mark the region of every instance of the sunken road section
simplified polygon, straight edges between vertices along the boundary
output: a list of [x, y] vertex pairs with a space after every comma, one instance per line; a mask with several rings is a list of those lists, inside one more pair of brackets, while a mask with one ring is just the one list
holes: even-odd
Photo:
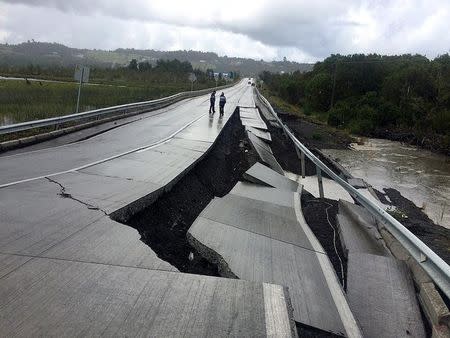
[[154, 202], [127, 220], [126, 224], [138, 230], [143, 241], [162, 259], [170, 263], [182, 272], [214, 276], [220, 276], [217, 266], [210, 263], [188, 244], [186, 235], [188, 230], [194, 221], [201, 212], [215, 196], [221, 197], [227, 194], [241, 177], [243, 173], [257, 161], [257, 155], [247, 141], [244, 130], [236, 110], [207, 154], [169, 191], [164, 193]]

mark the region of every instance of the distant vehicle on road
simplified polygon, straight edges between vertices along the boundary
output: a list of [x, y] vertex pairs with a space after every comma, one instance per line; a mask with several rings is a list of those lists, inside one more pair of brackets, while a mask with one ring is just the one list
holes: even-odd
[[248, 81], [249, 86], [251, 83], [251, 81]]

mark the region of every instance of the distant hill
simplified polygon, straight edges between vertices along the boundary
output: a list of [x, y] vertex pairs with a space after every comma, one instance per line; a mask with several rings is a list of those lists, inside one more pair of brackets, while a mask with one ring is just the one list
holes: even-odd
[[39, 65], [44, 67], [53, 65], [66, 66], [73, 66], [77, 64], [82, 64], [100, 67], [111, 68], [127, 65], [132, 58], [141, 61], [148, 61], [155, 64], [157, 59], [177, 59], [181, 61], [189, 61], [194, 67], [204, 70], [209, 68], [218, 72], [237, 71], [243, 76], [256, 75], [265, 70], [276, 73], [285, 72], [289, 73], [297, 70], [303, 72], [312, 70], [313, 64], [301, 63], [286, 61], [277, 61], [267, 62], [262, 60], [258, 61], [253, 59], [221, 56], [211, 52], [187, 51], [167, 51], [124, 49], [117, 49], [112, 51], [81, 49], [72, 48], [56, 43], [33, 42], [35, 41], [14, 45], [0, 44], [0, 66], [25, 66], [30, 64]]

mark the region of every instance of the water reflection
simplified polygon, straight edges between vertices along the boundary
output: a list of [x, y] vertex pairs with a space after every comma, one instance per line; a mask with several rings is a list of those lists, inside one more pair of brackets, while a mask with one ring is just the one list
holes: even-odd
[[217, 130], [220, 131], [221, 131], [223, 124], [223, 116], [219, 116], [217, 123]]
[[363, 178], [378, 189], [391, 187], [400, 191], [402, 195], [414, 202], [417, 206], [422, 207], [427, 215], [437, 224], [450, 228], [450, 158], [446, 156], [404, 145], [398, 142], [376, 139], [367, 139], [363, 145], [352, 144], [354, 150], [343, 150], [327, 149], [323, 152], [339, 159], [340, 163], [350, 171], [354, 176]]

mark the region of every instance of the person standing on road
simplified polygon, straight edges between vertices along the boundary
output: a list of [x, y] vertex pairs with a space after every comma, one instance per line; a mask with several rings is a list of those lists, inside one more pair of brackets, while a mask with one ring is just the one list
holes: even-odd
[[224, 107], [226, 103], [226, 98], [223, 92], [222, 92], [220, 96], [219, 102], [220, 112], [220, 116], [223, 116], [224, 114]]
[[215, 100], [216, 96], [215, 98], [216, 91], [214, 90], [211, 94], [210, 101], [210, 103], [209, 114], [213, 113], [212, 114], [216, 113], [215, 112]]

